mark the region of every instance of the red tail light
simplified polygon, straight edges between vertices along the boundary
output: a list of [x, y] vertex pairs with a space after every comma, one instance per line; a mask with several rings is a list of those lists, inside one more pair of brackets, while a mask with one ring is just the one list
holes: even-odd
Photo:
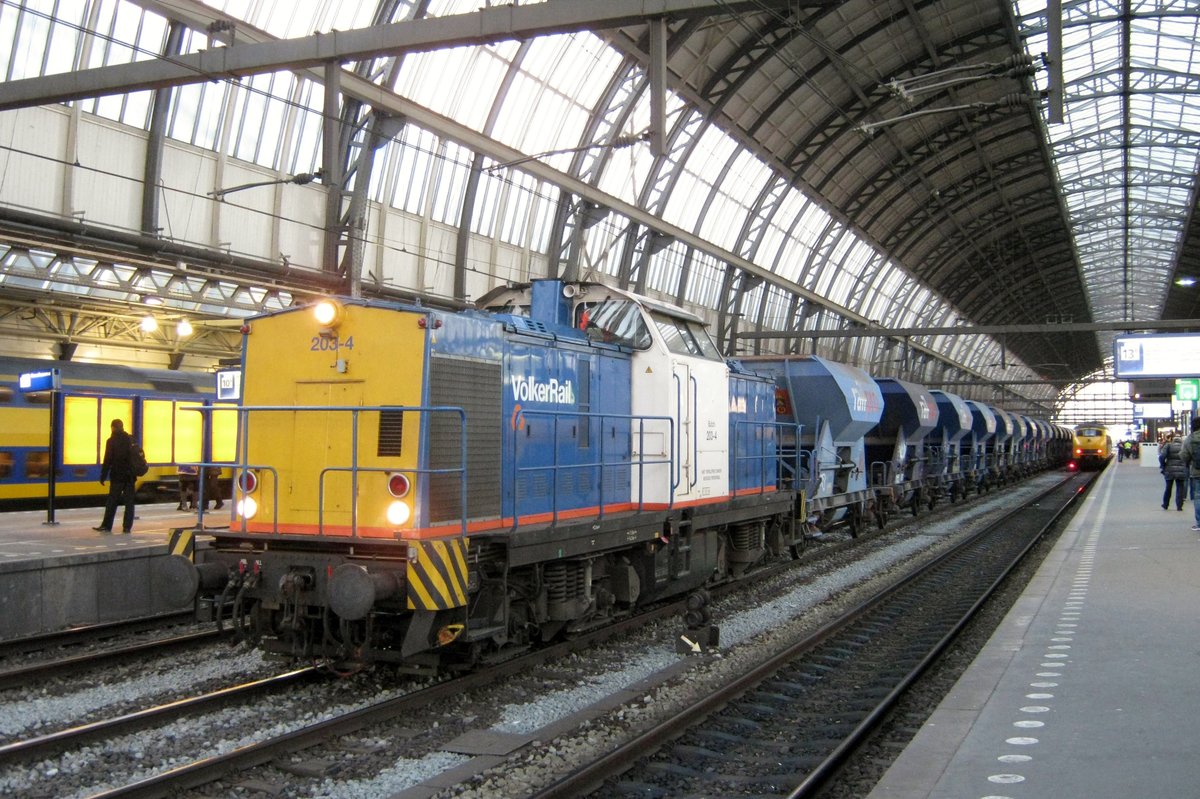
[[238, 478], [239, 489], [245, 494], [253, 493], [257, 487], [257, 479], [256, 474], [252, 471], [246, 470], [241, 472]]
[[405, 474], [397, 473], [393, 473], [388, 476], [388, 490], [391, 495], [398, 498], [403, 497], [408, 494], [411, 486], [409, 478]]

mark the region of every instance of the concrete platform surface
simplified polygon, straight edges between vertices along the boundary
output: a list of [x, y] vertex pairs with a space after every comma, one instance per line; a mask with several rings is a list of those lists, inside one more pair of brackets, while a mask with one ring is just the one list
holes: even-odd
[[[173, 503], [138, 505], [132, 533], [101, 534], [90, 529], [101, 522], [103, 508], [58, 509], [54, 515], [56, 524], [47, 524], [47, 511], [0, 513], [0, 641], [73, 627], [119, 620], [180, 609], [156, 594], [151, 577], [156, 561], [166, 557], [173, 529], [194, 527], [198, 519], [195, 512], [179, 512]], [[228, 524], [227, 509], [205, 513], [205, 526]]]
[[982, 652], [867, 799], [1103, 799], [1200, 796], [1200, 536], [1191, 530], [1194, 509], [1189, 499], [1182, 512], [1160, 509], [1164, 482], [1157, 470], [1136, 460], [1113, 464], [1103, 472], [1052, 552]]

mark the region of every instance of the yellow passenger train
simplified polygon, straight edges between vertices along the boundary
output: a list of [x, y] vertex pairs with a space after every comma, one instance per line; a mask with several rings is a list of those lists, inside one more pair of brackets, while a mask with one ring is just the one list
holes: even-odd
[[1113, 455], [1113, 443], [1107, 428], [1099, 424], [1085, 424], [1077, 426], [1074, 430], [1073, 462], [1078, 469], [1099, 469], [1106, 465]]
[[215, 405], [216, 377], [212, 374], [0, 356], [0, 508], [35, 507], [46, 503], [50, 479], [52, 408], [59, 414], [54, 443], [55, 503], [63, 506], [101, 501], [107, 489], [99, 484], [100, 464], [111, 420], [120, 418], [144, 448], [151, 470], [138, 481], [139, 497], [144, 500], [159, 496], [174, 498], [178, 487], [177, 468], [178, 463], [231, 462], [236, 456], [236, 414], [232, 411], [213, 412], [210, 440], [205, 442], [203, 413], [192, 409]]

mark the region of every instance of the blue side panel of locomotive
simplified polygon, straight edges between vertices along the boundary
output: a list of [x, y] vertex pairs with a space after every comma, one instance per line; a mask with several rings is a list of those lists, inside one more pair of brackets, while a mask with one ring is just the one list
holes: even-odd
[[777, 428], [775, 424], [775, 386], [772, 380], [740, 370], [737, 364], [731, 364], [729, 383], [730, 402], [729, 411], [730, 492], [736, 495], [775, 487], [777, 479]]
[[514, 473], [506, 475], [506, 516], [533, 517], [630, 502], [631, 471], [629, 467], [630, 362], [627, 357], [568, 342], [533, 342], [514, 337], [506, 345], [502, 417], [505, 422], [505, 463]]
[[[431, 355], [461, 359], [463, 365], [483, 359], [495, 365], [472, 393], [487, 394], [490, 414], [499, 416], [498, 451], [484, 456], [468, 454], [468, 461], [477, 465], [468, 478], [499, 484], [499, 516], [507, 521], [543, 522], [609, 505], [629, 503], [631, 482], [630, 455], [631, 364], [627, 353], [610, 346], [594, 344], [568, 325], [560, 307], [552, 302], [541, 304], [546, 319], [470, 312], [444, 316], [431, 338]], [[463, 397], [442, 404], [469, 407], [478, 397]], [[494, 513], [468, 513], [472, 518], [491, 517]], [[468, 432], [468, 446], [478, 446], [476, 438]]]

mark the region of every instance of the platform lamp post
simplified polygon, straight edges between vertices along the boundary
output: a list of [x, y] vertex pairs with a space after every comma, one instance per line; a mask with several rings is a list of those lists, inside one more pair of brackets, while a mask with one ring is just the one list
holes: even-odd
[[19, 374], [18, 385], [23, 394], [49, 390], [51, 398], [50, 405], [48, 464], [47, 517], [45, 525], [56, 525], [55, 512], [57, 463], [59, 459], [59, 444], [62, 423], [61, 404], [61, 372], [59, 368]]

